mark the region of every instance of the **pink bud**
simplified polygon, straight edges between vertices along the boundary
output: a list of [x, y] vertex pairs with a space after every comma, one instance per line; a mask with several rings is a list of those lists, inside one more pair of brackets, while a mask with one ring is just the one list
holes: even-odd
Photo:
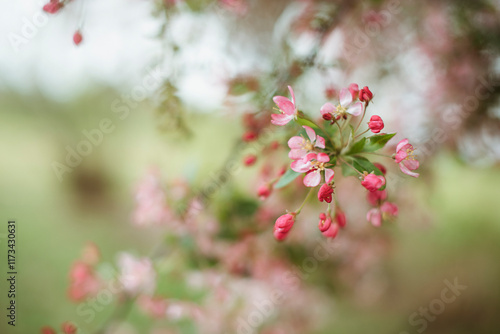
[[47, 4], [43, 6], [43, 10], [48, 13], [53, 14], [57, 13], [63, 6], [64, 5], [57, 0], [49, 0], [51, 1]]
[[329, 229], [332, 222], [331, 218], [323, 213], [322, 212], [319, 216], [320, 222], [319, 220], [318, 227], [321, 232], [324, 232], [328, 230]]
[[56, 331], [52, 328], [48, 326], [44, 326], [46, 327], [42, 327], [40, 333], [43, 334], [56, 334]]
[[75, 325], [69, 322], [64, 322], [61, 327], [63, 333], [66, 334], [73, 334], [77, 333], [77, 329]]
[[396, 204], [390, 202], [386, 202], [381, 206], [380, 210], [381, 208], [382, 213], [386, 214], [390, 216], [397, 216], [398, 214], [398, 208]]
[[325, 94], [327, 98], [328, 99], [332, 99], [337, 96], [338, 92], [337, 91], [334, 87], [330, 86], [325, 89]]
[[247, 166], [251, 166], [256, 163], [257, 157], [254, 155], [248, 155], [248, 156], [244, 158], [244, 164]]
[[374, 166], [378, 168], [385, 176], [387, 171], [385, 167], [386, 166], [381, 165], [383, 164], [378, 163], [374, 163]]
[[367, 197], [367, 201], [373, 206], [377, 206], [383, 201], [387, 198], [387, 194], [386, 190], [376, 190], [378, 191], [368, 192]]
[[272, 191], [272, 189], [268, 183], [267, 183], [260, 186], [259, 187], [257, 191], [258, 195], [258, 197], [262, 200], [264, 200], [269, 197]]
[[284, 240], [292, 227], [294, 223], [296, 213], [291, 213], [289, 214], [285, 214], [281, 216], [276, 220], [274, 228], [274, 235], [277, 240]]
[[374, 115], [370, 118], [370, 119], [368, 126], [373, 133], [379, 133], [384, 127], [384, 123], [380, 116]]
[[253, 131], [248, 131], [244, 133], [242, 137], [242, 140], [246, 142], [250, 142], [258, 138], [257, 134]]
[[335, 219], [340, 227], [342, 228], [345, 227], [346, 223], [346, 217], [344, 212], [337, 207], [335, 217]]
[[372, 192], [377, 190], [382, 187], [385, 183], [385, 178], [382, 176], [377, 175], [373, 174], [369, 174], [364, 177], [364, 179], [361, 183], [366, 189]]
[[365, 87], [360, 90], [359, 93], [359, 100], [362, 102], [367, 102], [367, 103], [372, 100], [373, 96], [373, 94], [366, 85]]
[[74, 34], [73, 36], [73, 40], [74, 44], [78, 46], [81, 42], [82, 42], [83, 38], [80, 32], [80, 31], [77, 30]]
[[332, 201], [332, 195], [334, 191], [333, 189], [329, 184], [325, 183], [320, 188], [318, 192], [318, 198], [320, 202], [326, 201], [324, 202], [331, 203]]
[[360, 91], [359, 92], [359, 88], [358, 84], [353, 83], [351, 84], [350, 84], [348, 88], [352, 96], [353, 101], [354, 100], [357, 99]]
[[332, 120], [333, 116], [332, 114], [328, 113], [324, 113], [322, 116], [323, 119], [328, 121]]
[[377, 227], [381, 226], [382, 220], [382, 216], [380, 210], [376, 208], [372, 208], [374, 209], [369, 210], [366, 217], [367, 221], [369, 221], [373, 226]]
[[280, 143], [277, 141], [273, 141], [272, 143], [271, 141], [270, 148], [273, 150], [275, 150], [279, 148], [280, 147]]

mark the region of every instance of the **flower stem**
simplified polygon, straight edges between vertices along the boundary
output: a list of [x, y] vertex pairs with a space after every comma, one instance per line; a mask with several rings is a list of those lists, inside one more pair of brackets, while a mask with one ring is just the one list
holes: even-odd
[[363, 132], [355, 136], [354, 139], [355, 139], [369, 131], [371, 129], [368, 129]]
[[354, 131], [355, 134], [356, 132], [359, 128], [365, 116], [366, 112], [367, 105], [365, 105], [365, 107], [363, 109], [363, 114], [359, 122]]
[[335, 123], [339, 129], [340, 141], [340, 149], [342, 149], [344, 145], [343, 142], [343, 135], [342, 131], [343, 133], [342, 127], [338, 124], [340, 123], [336, 122]]
[[393, 159], [393, 157], [389, 155], [373, 152], [361, 152], [358, 154], [369, 154], [385, 157], [392, 159]]
[[312, 187], [307, 195], [304, 200], [300, 207], [296, 210], [295, 211], [296, 215], [298, 215], [301, 211], [305, 204], [310, 198], [314, 191], [315, 187]]

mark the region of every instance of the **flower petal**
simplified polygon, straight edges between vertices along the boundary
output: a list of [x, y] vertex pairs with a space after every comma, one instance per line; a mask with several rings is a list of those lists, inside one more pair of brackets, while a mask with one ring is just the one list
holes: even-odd
[[418, 168], [419, 168], [419, 162], [417, 160], [413, 160], [407, 159], [401, 162], [406, 166], [409, 170], [414, 170]]
[[295, 114], [295, 106], [292, 101], [291, 102], [288, 98], [281, 96], [277, 96], [273, 97], [273, 100], [282, 112], [288, 115], [292, 115]]
[[398, 144], [396, 148], [396, 152], [399, 152], [403, 147], [404, 146], [408, 144], [409, 142], [409, 140], [405, 138], [406, 139], [401, 140]]
[[293, 118], [293, 116], [291, 116], [283, 114], [272, 114], [271, 117], [272, 118], [271, 122], [272, 124], [281, 126], [285, 125], [290, 122]]
[[374, 209], [369, 210], [367, 214], [366, 218], [373, 226], [377, 227], [381, 226], [382, 220], [382, 216], [380, 210], [376, 208], [372, 208]]
[[305, 142], [305, 140], [303, 137], [299, 136], [294, 136], [290, 138], [288, 142], [288, 145], [290, 149], [300, 149], [304, 146]]
[[304, 158], [302, 159], [293, 161], [291, 164], [291, 169], [296, 172], [301, 173], [303, 173], [309, 171], [311, 167], [311, 165], [310, 161], [309, 161]]
[[324, 149], [325, 147], [325, 139], [322, 137], [318, 135], [316, 138], [316, 140], [315, 147], [316, 147]]
[[330, 183], [333, 179], [335, 173], [334, 172], [332, 169], [325, 169], [325, 182]]
[[405, 150], [400, 150], [396, 152], [395, 159], [396, 163], [400, 163], [401, 162], [409, 156]]
[[352, 102], [352, 95], [348, 89], [346, 88], [342, 88], [340, 92], [340, 105], [345, 108], [346, 107]]
[[360, 102], [356, 102], [356, 103], [349, 107], [347, 111], [347, 113], [348, 113], [354, 116], [358, 116], [362, 114], [363, 110], [363, 104]]
[[317, 161], [322, 162], [326, 162], [330, 161], [330, 160], [329, 156], [325, 153], [318, 153], [316, 159]]
[[411, 171], [402, 163], [400, 163], [399, 166], [401, 170], [403, 173], [413, 177], [418, 177], [419, 175], [419, 173], [416, 173]]
[[291, 149], [288, 155], [290, 159], [295, 160], [301, 159], [307, 154], [307, 150], [303, 149]]
[[294, 105], [295, 107], [296, 102], [294, 92], [291, 86], [288, 86], [289, 91], [291, 95], [292, 101], [292, 102]]
[[327, 114], [332, 114], [336, 112], [337, 110], [335, 106], [331, 103], [327, 102], [321, 107], [320, 112], [322, 115]]
[[316, 136], [315, 132], [311, 127], [307, 126], [303, 126], [303, 127], [305, 130], [311, 142], [314, 142], [316, 138]]
[[309, 187], [313, 187], [318, 186], [321, 180], [321, 176], [318, 170], [314, 170], [314, 171], [308, 173], [304, 178], [303, 182], [305, 186]]

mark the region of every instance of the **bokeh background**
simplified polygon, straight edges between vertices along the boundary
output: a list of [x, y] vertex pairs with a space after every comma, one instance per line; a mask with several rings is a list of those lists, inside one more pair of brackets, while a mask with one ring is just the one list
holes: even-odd
[[[167, 193], [177, 181], [196, 192], [229, 160], [241, 161], [242, 114], [271, 107], [273, 95], [292, 83], [302, 110], [315, 113], [328, 98], [328, 92], [355, 83], [369, 86], [375, 96], [370, 112], [383, 116], [387, 129], [399, 132], [392, 144], [407, 136], [414, 145], [421, 160], [421, 178], [394, 177], [390, 196], [400, 207], [398, 219], [376, 230], [365, 221], [366, 205], [362, 193], [349, 181], [338, 184], [337, 195], [348, 216], [348, 228], [332, 242], [339, 244], [333, 256], [301, 280], [301, 287], [286, 294], [299, 305], [280, 304], [255, 333], [496, 333], [500, 331], [500, 207], [500, 52], [500, 2], [492, 0], [470, 1], [167, 1], [73, 1], [55, 15], [45, 14], [46, 22], [39, 18], [44, 1], [2, 1], [0, 27], [0, 145], [3, 156], [0, 176], [1, 252], [6, 254], [5, 232], [7, 219], [17, 220], [18, 308], [16, 328], [6, 325], [6, 280], [1, 278], [1, 333], [38, 333], [45, 324], [58, 328], [63, 321], [75, 321], [82, 333], [238, 333], [239, 306], [226, 310], [222, 299], [206, 299], [218, 289], [252, 303], [246, 294], [267, 294], [261, 283], [271, 276], [270, 268], [259, 278], [202, 252], [184, 236], [172, 242], [168, 223], [141, 229], [133, 223], [138, 183], [152, 170], [156, 170]], [[285, 263], [297, 269], [317, 246], [317, 209], [309, 209], [289, 244], [259, 239], [248, 241], [246, 229], [258, 224], [263, 235], [271, 235], [274, 218], [302, 201], [303, 190], [286, 189], [272, 196], [267, 215], [263, 214], [255, 191], [261, 165], [242, 168], [206, 202], [205, 214], [227, 233], [209, 234], [210, 238], [223, 241], [222, 252], [239, 264], [271, 258], [278, 268]], [[167, 268], [157, 277], [157, 292], [172, 305], [180, 300], [221, 312], [204, 318], [192, 315], [151, 317], [133, 303], [125, 312], [118, 296], [89, 322], [85, 322], [68, 296], [70, 269], [89, 240], [101, 250], [99, 273], [117, 267], [117, 254], [124, 251], [147, 257], [163, 245], [160, 262]], [[54, 161], [64, 162], [69, 148], [74, 148], [85, 138], [83, 131], [97, 128], [103, 119], [110, 119], [114, 127], [81, 163], [59, 179], [54, 170]], [[454, 279], [467, 287], [423, 328], [409, 318], [441, 297], [443, 289]], [[143, 87], [145, 78], [153, 79], [145, 97], [129, 102], [137, 87]], [[259, 255], [237, 248], [241, 244], [270, 248]], [[195, 281], [198, 274], [204, 282], [214, 275], [224, 277], [217, 287]], [[84, 41], [76, 47], [71, 39], [77, 28], [82, 31]], [[285, 149], [267, 159], [286, 163]], [[6, 256], [1, 255], [2, 278], [6, 270]], [[398, 176], [397, 166], [389, 171]]]

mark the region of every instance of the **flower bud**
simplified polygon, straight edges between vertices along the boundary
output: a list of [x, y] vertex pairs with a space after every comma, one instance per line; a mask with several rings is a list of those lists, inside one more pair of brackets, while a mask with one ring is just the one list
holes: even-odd
[[78, 46], [81, 42], [82, 42], [83, 38], [80, 32], [80, 31], [77, 30], [74, 34], [73, 36], [73, 40], [74, 44]]
[[389, 202], [384, 202], [386, 203], [382, 204], [381, 208], [380, 208], [382, 212], [385, 216], [397, 216], [398, 214], [398, 207], [396, 204]]
[[326, 231], [322, 232], [323, 235], [328, 238], [335, 238], [338, 233], [339, 227], [339, 225], [335, 223], [332, 223]]
[[42, 327], [40, 331], [41, 334], [56, 334], [56, 331], [52, 328], [48, 326], [44, 326], [46, 327]]
[[320, 188], [318, 192], [318, 198], [320, 202], [326, 201], [324, 202], [331, 203], [332, 201], [332, 195], [334, 191], [332, 187], [333, 186], [328, 185], [330, 184], [324, 183]]
[[51, 1], [47, 4], [43, 6], [43, 11], [44, 11], [50, 14], [54, 14], [56, 13], [63, 7], [63, 3], [61, 3], [57, 0], [49, 0]]
[[246, 166], [250, 166], [254, 165], [257, 159], [258, 158], [254, 155], [248, 155], [248, 156], [244, 158], [244, 163]]
[[262, 200], [263, 200], [267, 199], [270, 195], [272, 191], [272, 189], [268, 183], [264, 184], [263, 184], [257, 189], [258, 197]]
[[331, 218], [323, 213], [322, 212], [319, 216], [320, 221], [319, 219], [318, 227], [321, 232], [324, 232], [328, 230], [329, 229], [332, 222]]
[[353, 83], [351, 84], [350, 84], [348, 88], [352, 96], [352, 99], [355, 100], [357, 99], [360, 92], [358, 84]]
[[242, 140], [246, 142], [250, 142], [258, 138], [257, 134], [253, 131], [248, 131], [244, 133], [242, 137]]
[[367, 201], [373, 206], [377, 206], [383, 201], [387, 198], [387, 194], [386, 190], [375, 190], [377, 191], [369, 192], [368, 191], [367, 197]]
[[73, 334], [77, 333], [77, 329], [75, 325], [69, 322], [64, 322], [61, 327], [63, 333], [66, 334]]
[[275, 238], [279, 241], [281, 241], [285, 239], [288, 233], [292, 227], [294, 223], [296, 213], [292, 213], [290, 214], [286, 214], [281, 216], [276, 220], [273, 233]]
[[344, 212], [337, 207], [335, 217], [335, 219], [340, 227], [342, 228], [345, 227], [346, 223], [346, 217]]
[[385, 183], [385, 178], [382, 176], [377, 175], [373, 174], [370, 174], [366, 175], [361, 183], [366, 189], [372, 192], [377, 190], [382, 187]]
[[379, 133], [384, 127], [384, 123], [380, 116], [374, 115], [370, 118], [370, 119], [368, 126], [373, 133]]
[[371, 92], [367, 86], [366, 86], [360, 90], [359, 93], [359, 100], [362, 102], [367, 102], [367, 103], [371, 101], [373, 97], [373, 93]]

